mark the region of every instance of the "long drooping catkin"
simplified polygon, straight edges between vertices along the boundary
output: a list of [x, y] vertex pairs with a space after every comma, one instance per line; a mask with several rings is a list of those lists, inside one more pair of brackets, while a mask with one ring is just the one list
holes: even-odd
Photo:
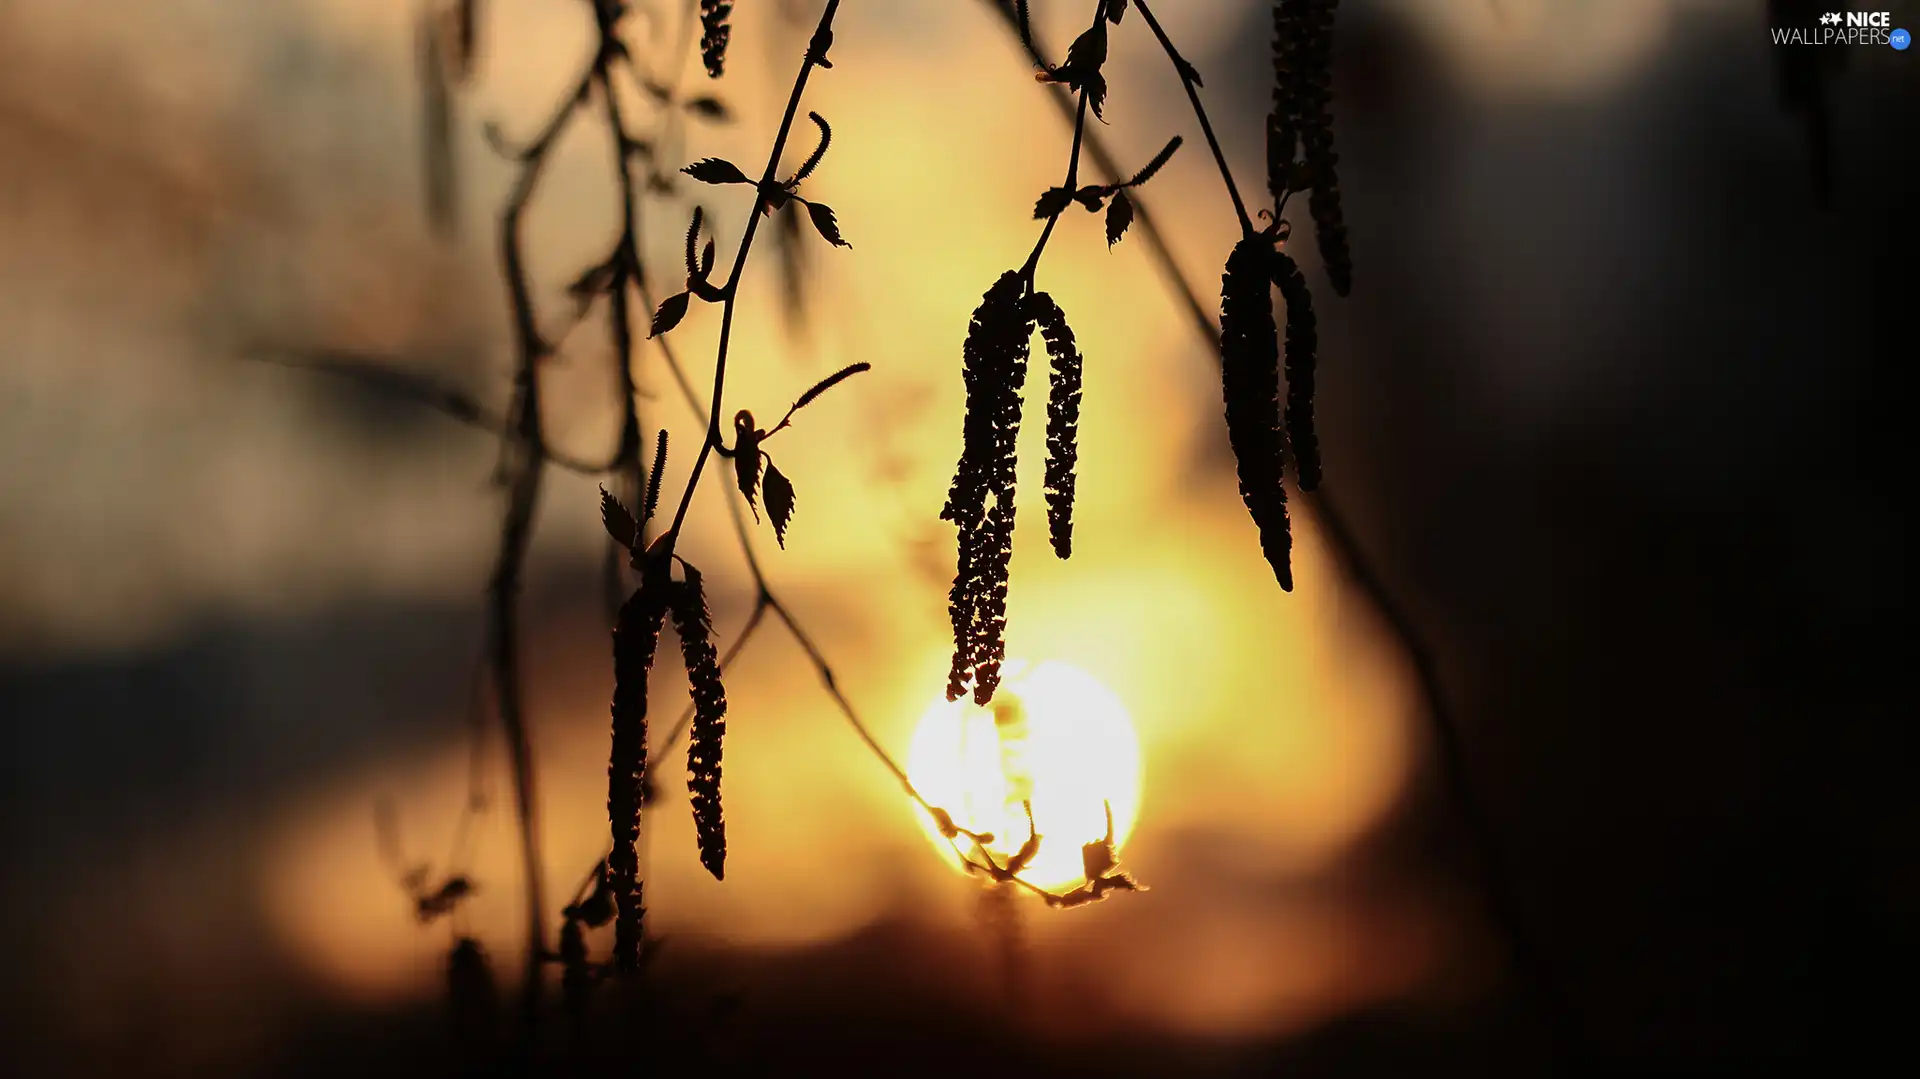
[[956, 574], [949, 598], [955, 650], [949, 676], [948, 699], [958, 699], [974, 681], [976, 700], [986, 703], [997, 684], [998, 659], [1003, 653], [1004, 605], [1010, 561], [1018, 427], [1032, 326], [1031, 315], [1022, 299], [1025, 284], [1019, 273], [1010, 271], [997, 280], [974, 313], [963, 348], [963, 372], [967, 401], [962, 452], [942, 515], [960, 530]]
[[1050, 539], [1056, 555], [1064, 560], [1071, 555], [1072, 518], [1076, 484], [1077, 430], [1082, 392], [1083, 361], [1063, 311], [1046, 293], [1034, 293], [1028, 300], [1029, 312], [1039, 328], [1049, 354], [1051, 369], [1047, 434], [1047, 457], [1045, 482]]
[[1011, 352], [1025, 352], [1029, 335], [1019, 301], [1024, 287], [1018, 272], [1008, 271], [995, 282], [973, 313], [963, 348], [963, 381], [966, 395], [963, 423], [963, 446], [941, 517], [965, 529], [980, 520], [995, 458], [996, 398], [1012, 363]]
[[621, 607], [614, 634], [615, 685], [612, 703], [612, 748], [610, 756], [608, 808], [613, 848], [608, 860], [609, 879], [617, 904], [615, 962], [623, 972], [637, 969], [644, 936], [644, 905], [638, 874], [637, 839], [641, 822], [642, 792], [646, 776], [648, 680], [668, 607], [666, 590], [672, 587], [663, 568], [649, 572], [643, 586]]
[[1317, 326], [1308, 285], [1294, 260], [1284, 252], [1276, 251], [1271, 254], [1273, 281], [1280, 291], [1286, 306], [1285, 370], [1286, 376], [1285, 432], [1294, 457], [1299, 486], [1302, 491], [1313, 491], [1321, 481], [1321, 457], [1314, 421], [1315, 372], [1317, 355]]
[[1240, 492], [1258, 529], [1262, 551], [1272, 567], [1283, 590], [1292, 590], [1290, 526], [1283, 483], [1285, 447], [1279, 424], [1279, 360], [1270, 291], [1271, 240], [1249, 235], [1236, 244], [1227, 261], [1222, 286], [1221, 341], [1224, 401], [1229, 438], [1236, 460]]
[[723, 74], [725, 54], [731, 35], [730, 16], [734, 5], [732, 0], [701, 0], [700, 13], [702, 27], [701, 52], [704, 67], [711, 78], [719, 78]]
[[722, 754], [727, 703], [716, 652], [711, 640], [711, 620], [699, 572], [688, 566], [684, 583], [674, 587], [672, 614], [688, 676], [695, 712], [688, 745], [688, 782], [701, 862], [716, 879], [724, 879], [725, 830], [721, 799]]
[[990, 703], [1000, 681], [1000, 669], [1005, 656], [1006, 603], [1009, 585], [1015, 510], [1013, 489], [1009, 487], [997, 493], [983, 525], [976, 531], [974, 539], [979, 552], [974, 563], [978, 571], [973, 584], [975, 599], [971, 646], [975, 668], [973, 697], [976, 704], [984, 706]]
[[1296, 105], [1299, 28], [1303, 0], [1272, 0], [1272, 40], [1271, 45], [1274, 81], [1267, 133], [1267, 171], [1270, 192], [1277, 206], [1290, 187], [1290, 167], [1296, 156], [1299, 134]]
[[1310, 207], [1322, 260], [1331, 285], [1339, 296], [1347, 296], [1351, 286], [1351, 259], [1341, 203], [1331, 110], [1332, 89], [1331, 56], [1332, 35], [1338, 0], [1306, 0], [1298, 31], [1300, 38], [1296, 71], [1296, 107], [1304, 153], [1312, 184]]

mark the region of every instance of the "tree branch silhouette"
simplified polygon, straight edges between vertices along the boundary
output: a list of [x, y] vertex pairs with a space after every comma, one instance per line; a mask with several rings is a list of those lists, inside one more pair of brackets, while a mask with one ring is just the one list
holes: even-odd
[[[1552, 968], [1534, 941], [1515, 892], [1506, 848], [1476, 792], [1464, 730], [1451, 705], [1439, 672], [1438, 654], [1376, 566], [1332, 491], [1323, 482], [1300, 506], [1313, 517], [1344, 575], [1381, 617], [1414, 671], [1417, 690], [1437, 757], [1444, 791], [1466, 836], [1489, 917], [1509, 946], [1526, 996], [1545, 1012], [1543, 1021], [1562, 1050], [1575, 1045], [1574, 1025]], [[1165, 285], [1179, 303], [1195, 335], [1218, 365], [1222, 358], [1220, 328], [1157, 225], [1144, 195], [1134, 195], [1135, 222]], [[1250, 227], [1230, 170], [1206, 120], [1186, 65], [1144, 3], [1134, 2], [1173, 61], [1235, 203], [1244, 231]], [[985, 0], [1037, 66], [1048, 67], [1045, 42], [1021, 22], [1008, 0]], [[1101, 171], [1115, 183], [1125, 176], [1099, 131], [1086, 131], [1085, 150]], [[1065, 121], [1081, 127], [1074, 97], [1056, 85], [1049, 95]], [[1285, 209], [1285, 192], [1276, 206], [1276, 216]]]

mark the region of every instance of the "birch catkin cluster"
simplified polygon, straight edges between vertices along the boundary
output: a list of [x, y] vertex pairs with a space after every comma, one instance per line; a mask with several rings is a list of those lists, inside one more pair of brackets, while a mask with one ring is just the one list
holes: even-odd
[[[992, 699], [1006, 651], [1006, 607], [1013, 536], [1017, 438], [1031, 332], [1040, 329], [1050, 361], [1046, 485], [1049, 538], [1057, 557], [1068, 558], [1072, 552], [1084, 359], [1062, 309], [1034, 285], [1042, 254], [1062, 215], [1077, 204], [1090, 212], [1104, 211], [1109, 246], [1121, 240], [1137, 214], [1129, 190], [1150, 180], [1182, 145], [1177, 135], [1134, 176], [1104, 184], [1079, 182], [1080, 154], [1088, 112], [1102, 120], [1109, 105], [1109, 34], [1132, 9], [1167, 53], [1231, 198], [1242, 231], [1223, 272], [1220, 329], [1223, 401], [1241, 496], [1256, 527], [1261, 549], [1283, 590], [1293, 588], [1292, 539], [1285, 479], [1291, 454], [1301, 491], [1317, 488], [1323, 471], [1314, 411], [1318, 334], [1311, 289], [1285, 245], [1292, 229], [1282, 216], [1289, 194], [1306, 190], [1329, 284], [1342, 296], [1350, 288], [1351, 266], [1340, 203], [1331, 114], [1331, 39], [1337, 0], [1273, 0], [1273, 107], [1267, 122], [1267, 174], [1274, 205], [1265, 228], [1255, 228], [1199, 97], [1202, 75], [1175, 48], [1148, 3], [1097, 0], [1091, 21], [1057, 65], [1042, 65], [1038, 81], [1064, 86], [1077, 94], [1075, 132], [1065, 180], [1040, 194], [1032, 215], [1046, 224], [1028, 262], [998, 279], [973, 314], [962, 349], [966, 404], [960, 457], [941, 517], [958, 527], [956, 570], [948, 601], [954, 648], [947, 689], [949, 700], [971, 692], [979, 705]], [[1034, 50], [1026, 3], [1015, 3], [1012, 17], [1025, 45]], [[1271, 293], [1277, 288], [1285, 304], [1284, 362]]]
[[985, 705], [997, 687], [1004, 650], [1005, 611], [1015, 514], [1016, 448], [1033, 321], [1023, 295], [1027, 283], [1017, 271], [1007, 271], [989, 289], [973, 315], [963, 349], [963, 376], [966, 390], [963, 447], [941, 517], [957, 526], [959, 535], [956, 577], [948, 599], [955, 648], [947, 690], [948, 699], [959, 699], [972, 684], [975, 701]]
[[1269, 185], [1278, 201], [1290, 190], [1307, 190], [1324, 270], [1336, 294], [1344, 297], [1350, 292], [1352, 268], [1338, 178], [1331, 109], [1332, 94], [1331, 47], [1338, 0], [1275, 0], [1273, 11], [1275, 81], [1268, 147]]

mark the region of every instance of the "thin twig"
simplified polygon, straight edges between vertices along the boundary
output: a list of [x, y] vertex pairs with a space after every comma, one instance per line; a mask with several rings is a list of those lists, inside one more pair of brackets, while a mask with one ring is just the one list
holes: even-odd
[[[519, 434], [507, 416], [460, 389], [439, 384], [429, 378], [406, 371], [402, 359], [358, 352], [326, 349], [275, 349], [257, 348], [248, 354], [251, 359], [289, 368], [319, 372], [364, 383], [377, 390], [427, 406], [451, 418], [502, 439], [517, 440]], [[589, 477], [603, 475], [618, 466], [618, 454], [605, 461], [593, 461], [547, 447], [544, 456], [547, 463], [565, 471]]]
[[[1074, 112], [1073, 133], [1065, 180], [1062, 186], [1068, 191], [1076, 190], [1079, 164], [1086, 133], [1086, 116], [1089, 106], [1089, 88], [1083, 85], [1077, 94], [1078, 101]], [[1033, 290], [1038, 265], [1059, 218], [1070, 203], [1064, 204], [1048, 216], [1040, 236], [1020, 271], [1029, 291]], [[1093, 24], [1096, 30], [1106, 15], [1106, 0], [1096, 0]]]
[[500, 221], [500, 252], [514, 318], [516, 355], [514, 398], [507, 415], [514, 438], [502, 442], [502, 480], [508, 491], [498, 555], [489, 588], [489, 649], [496, 703], [507, 742], [521, 852], [528, 957], [521, 993], [523, 1024], [528, 1034], [539, 1025], [545, 918], [544, 877], [539, 848], [538, 809], [533, 758], [523, 690], [517, 609], [534, 517], [548, 457], [542, 423], [537, 366], [550, 350], [539, 334], [522, 250], [521, 221], [541, 178], [552, 147], [586, 96], [602, 58], [597, 58], [521, 157], [521, 167]]
[[1197, 91], [1200, 80], [1196, 69], [1178, 51], [1168, 37], [1144, 0], [1135, 0], [1134, 5], [1167, 54], [1180, 80], [1211, 151], [1231, 199], [1243, 234], [1251, 235], [1255, 232], [1222, 150]]
[[757, 189], [755, 206], [749, 214], [728, 279], [722, 289], [724, 300], [707, 431], [666, 537], [664, 555], [671, 556], [704, 466], [713, 451], [723, 447], [720, 419], [724, 395], [727, 357], [740, 283], [762, 214], [762, 201], [776, 188], [778, 167], [811, 72], [824, 61], [832, 39], [831, 27], [841, 0], [828, 0], [807, 49]]
[[[1189, 322], [1214, 350], [1218, 349], [1218, 331], [1206, 306], [1172, 253], [1145, 199], [1134, 198], [1134, 220], [1132, 231], [1141, 234], [1164, 284], [1180, 301]], [[1128, 177], [1097, 129], [1086, 131], [1083, 149], [1110, 183], [1120, 183]], [[1043, 68], [1048, 66], [1044, 44], [1037, 36], [1030, 40], [1023, 38], [1012, 5], [1004, 0], [985, 0], [986, 5], [1004, 20], [1007, 28], [1022, 44], [1032, 62]], [[1058, 84], [1051, 84], [1049, 96], [1066, 123], [1076, 123], [1077, 96]]]
[[[608, 131], [613, 145], [616, 181], [621, 200], [621, 230], [612, 261], [614, 268], [609, 297], [609, 328], [618, 366], [622, 396], [622, 424], [615, 454], [615, 465], [626, 482], [620, 496], [636, 501], [644, 483], [640, 458], [642, 438], [639, 425], [634, 374], [634, 346], [628, 284], [639, 262], [637, 194], [631, 168], [631, 146], [612, 75], [612, 60], [622, 54], [616, 21], [621, 12], [610, 4], [595, 6], [596, 27], [599, 37], [597, 82], [601, 89]], [[611, 621], [623, 601], [620, 546], [608, 539], [603, 567], [603, 584]]]

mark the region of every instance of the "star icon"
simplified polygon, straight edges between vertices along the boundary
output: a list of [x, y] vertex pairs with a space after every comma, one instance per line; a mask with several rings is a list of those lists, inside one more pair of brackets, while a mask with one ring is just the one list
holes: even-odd
[[1838, 25], [1842, 20], [1841, 13], [1833, 12], [1822, 14], [1820, 21], [1824, 24], [1831, 25]]

